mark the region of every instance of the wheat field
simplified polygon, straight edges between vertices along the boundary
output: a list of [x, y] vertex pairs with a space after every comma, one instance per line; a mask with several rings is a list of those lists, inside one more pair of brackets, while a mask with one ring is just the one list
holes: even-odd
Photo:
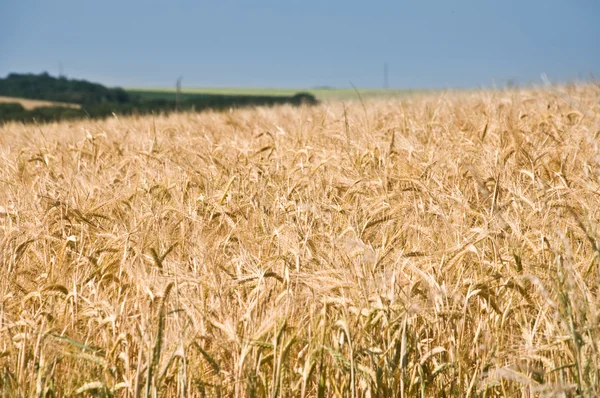
[[34, 125], [10, 123], [0, 127], [0, 388], [1, 396], [232, 397], [397, 397], [600, 396], [600, 230], [600, 87], [593, 83], [552, 88], [436, 94], [408, 98], [324, 103], [317, 106], [264, 108]]

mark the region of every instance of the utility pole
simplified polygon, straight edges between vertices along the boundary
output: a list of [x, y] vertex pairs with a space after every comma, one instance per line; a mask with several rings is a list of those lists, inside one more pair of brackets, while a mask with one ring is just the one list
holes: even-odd
[[388, 73], [388, 66], [387, 62], [385, 63], [384, 64], [384, 82], [383, 87], [384, 89], [388, 89], [389, 88]]
[[180, 109], [181, 99], [181, 83], [183, 79], [183, 76], [179, 76], [176, 82], [176, 110], [178, 110]]

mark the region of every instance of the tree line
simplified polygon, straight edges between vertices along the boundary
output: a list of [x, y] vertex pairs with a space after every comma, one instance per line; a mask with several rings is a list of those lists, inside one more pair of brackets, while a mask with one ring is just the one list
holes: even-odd
[[199, 111], [207, 109], [221, 110], [236, 107], [259, 106], [270, 106], [279, 104], [312, 105], [318, 102], [310, 93], [299, 93], [293, 96], [243, 95], [196, 94], [186, 94], [178, 103], [173, 93], [171, 98], [146, 97], [138, 94], [133, 95], [121, 88], [109, 88], [99, 84], [86, 81], [51, 76], [47, 73], [35, 74], [21, 74], [11, 73], [5, 78], [0, 78], [0, 96], [78, 104], [80, 108], [61, 106], [45, 106], [27, 110], [19, 103], [0, 103], [0, 123], [12, 120], [27, 122], [44, 122], [82, 118], [104, 118], [113, 114], [126, 115], [136, 114], [167, 113], [178, 111]]

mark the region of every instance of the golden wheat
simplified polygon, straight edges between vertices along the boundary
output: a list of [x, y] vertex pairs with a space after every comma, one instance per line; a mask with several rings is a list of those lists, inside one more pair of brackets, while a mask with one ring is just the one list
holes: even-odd
[[0, 130], [0, 389], [2, 396], [223, 396], [562, 396], [600, 394], [599, 234], [600, 207], [599, 86], [589, 84], [547, 89], [458, 93], [346, 103], [328, 102], [315, 107], [266, 108], [36, 125], [5, 124]]

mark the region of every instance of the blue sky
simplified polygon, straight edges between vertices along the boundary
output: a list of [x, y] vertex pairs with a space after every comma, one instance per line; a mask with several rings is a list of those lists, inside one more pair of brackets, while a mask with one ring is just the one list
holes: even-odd
[[399, 88], [456, 88], [500, 85], [511, 79], [523, 83], [540, 81], [540, 74], [545, 72], [552, 80], [563, 81], [600, 75], [600, 0], [449, 1], [317, 1], [313, 0], [293, 1], [173, 1], [0, 0], [0, 77], [12, 72], [47, 72], [57, 76], [61, 62], [65, 75], [115, 85], [130, 86], [173, 86], [178, 76], [184, 75], [183, 87], [283, 87], [306, 88], [317, 86], [349, 87], [351, 82], [358, 87], [382, 87], [384, 65], [389, 63], [389, 86]]

